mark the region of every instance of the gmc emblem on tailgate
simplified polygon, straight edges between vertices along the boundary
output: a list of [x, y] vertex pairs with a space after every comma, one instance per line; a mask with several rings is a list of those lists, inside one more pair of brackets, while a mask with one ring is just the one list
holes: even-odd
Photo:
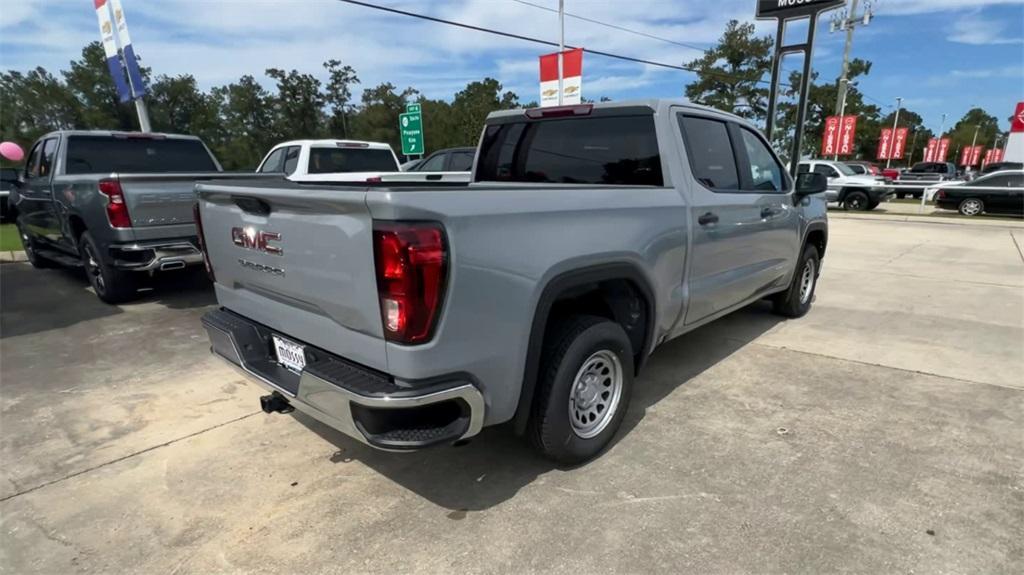
[[269, 232], [258, 230], [252, 227], [241, 228], [239, 227], [233, 227], [231, 231], [232, 241], [235, 245], [247, 249], [274, 255], [283, 255], [283, 250], [278, 246], [270, 245], [271, 241], [281, 241], [281, 234], [276, 232]]

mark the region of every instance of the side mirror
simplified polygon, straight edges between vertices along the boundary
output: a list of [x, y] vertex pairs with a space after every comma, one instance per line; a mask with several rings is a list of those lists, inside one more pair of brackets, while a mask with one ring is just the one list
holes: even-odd
[[802, 173], [797, 175], [795, 194], [799, 197], [825, 192], [827, 189], [827, 179], [824, 175], [819, 173], [810, 172], [808, 173]]

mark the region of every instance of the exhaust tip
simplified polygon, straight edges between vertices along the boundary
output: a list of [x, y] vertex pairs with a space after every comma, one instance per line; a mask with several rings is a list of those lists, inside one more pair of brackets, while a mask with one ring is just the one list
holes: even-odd
[[162, 271], [175, 270], [182, 269], [186, 267], [186, 262], [179, 260], [171, 261], [165, 262], [161, 264], [159, 269]]
[[294, 410], [286, 398], [275, 391], [274, 393], [260, 397], [260, 403], [262, 411], [267, 414], [274, 413], [289, 413]]

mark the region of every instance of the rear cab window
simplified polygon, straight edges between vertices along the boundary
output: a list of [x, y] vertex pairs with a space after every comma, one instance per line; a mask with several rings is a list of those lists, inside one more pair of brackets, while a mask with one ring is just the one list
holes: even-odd
[[664, 181], [653, 115], [629, 115], [625, 116], [590, 116], [571, 118], [514, 121], [486, 126], [481, 145], [474, 180], [480, 182], [516, 182], [640, 186], [664, 186]]
[[219, 170], [208, 150], [199, 140], [155, 137], [73, 135], [68, 137], [65, 173], [72, 174], [109, 173], [113, 172], [132, 173], [167, 173], [214, 172]]
[[[308, 174], [364, 172], [398, 172], [399, 168], [394, 155], [390, 149], [386, 149], [362, 147], [324, 147], [311, 147], [309, 151]], [[285, 171], [288, 172], [288, 163], [286, 159]]]

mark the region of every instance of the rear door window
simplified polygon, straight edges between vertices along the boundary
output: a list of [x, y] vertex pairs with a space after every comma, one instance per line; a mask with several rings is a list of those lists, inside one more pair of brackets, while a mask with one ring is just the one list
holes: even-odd
[[726, 122], [699, 117], [680, 115], [680, 122], [686, 143], [687, 153], [694, 176], [701, 184], [713, 190], [732, 191], [741, 189], [735, 154]]
[[481, 146], [476, 181], [528, 182], [638, 186], [663, 186], [663, 178], [653, 116], [649, 115], [571, 118], [507, 123], [487, 126]]
[[444, 171], [446, 155], [445, 153], [436, 153], [431, 156], [423, 163], [418, 166], [417, 167], [416, 171], [427, 171], [429, 172]]
[[293, 174], [297, 168], [300, 150], [300, 146], [291, 146], [285, 149], [285, 153], [283, 159], [283, 172], [288, 175]]
[[449, 171], [471, 171], [474, 157], [473, 152], [452, 152], [450, 162]]
[[834, 178], [839, 176], [838, 172], [830, 166], [825, 164], [815, 164], [814, 168], [814, 172], [824, 175], [828, 178]]

